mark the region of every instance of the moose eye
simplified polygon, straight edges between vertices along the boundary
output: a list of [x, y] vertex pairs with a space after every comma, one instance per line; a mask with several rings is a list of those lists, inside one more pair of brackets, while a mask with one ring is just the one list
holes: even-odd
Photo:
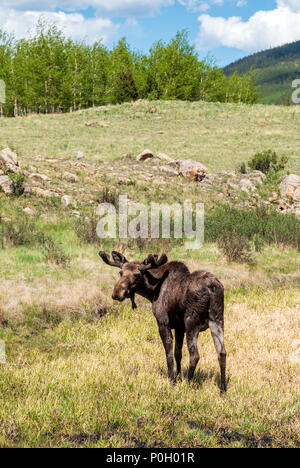
[[121, 272], [120, 270], [119, 275], [122, 276], [123, 274], [122, 270]]

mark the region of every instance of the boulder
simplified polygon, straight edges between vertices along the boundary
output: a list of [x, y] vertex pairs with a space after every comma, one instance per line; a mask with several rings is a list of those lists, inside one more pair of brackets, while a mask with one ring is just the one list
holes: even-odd
[[174, 159], [173, 159], [166, 154], [164, 153], [158, 153], [157, 156], [158, 159], [162, 161], [166, 161], [166, 162], [170, 163], [174, 162]]
[[72, 183], [78, 182], [79, 179], [77, 175], [74, 174], [69, 172], [65, 172], [63, 175], [63, 179], [69, 182], [74, 182]]
[[0, 159], [4, 164], [6, 170], [10, 172], [16, 173], [20, 172], [20, 169], [18, 160], [18, 156], [13, 151], [8, 148], [6, 148], [1, 151], [0, 152]]
[[65, 208], [67, 208], [69, 206], [76, 206], [76, 202], [74, 202], [73, 198], [71, 196], [65, 195], [61, 198], [61, 201]]
[[33, 216], [35, 213], [36, 212], [32, 209], [28, 207], [25, 207], [23, 210], [24, 213], [30, 216]]
[[179, 172], [174, 168], [170, 166], [166, 165], [163, 166], [162, 165], [160, 169], [165, 172], [169, 174], [167, 175], [174, 177], [174, 176], [178, 176], [179, 174]]
[[[183, 176], [185, 179], [190, 180], [202, 181], [206, 176], [208, 169], [206, 166], [199, 162], [197, 162], [193, 160], [177, 160], [173, 162], [175, 164], [178, 169], [179, 174]], [[173, 163], [168, 163], [172, 165]]]
[[4, 192], [6, 195], [10, 195], [12, 192], [12, 182], [10, 178], [6, 175], [2, 175], [4, 176], [0, 176], [0, 190]]
[[285, 176], [280, 185], [281, 195], [285, 198], [289, 198], [294, 199], [295, 192], [296, 192], [299, 187], [300, 189], [300, 178], [299, 176], [294, 174], [290, 174], [290, 175]]
[[51, 197], [53, 196], [58, 197], [58, 194], [54, 192], [49, 191], [51, 190], [46, 190], [39, 187], [31, 187], [31, 193], [32, 193], [39, 197], [44, 198]]
[[144, 151], [137, 156], [136, 160], [140, 162], [141, 162], [154, 157], [154, 156], [153, 152], [147, 149], [144, 150]]
[[33, 173], [29, 175], [29, 177], [30, 179], [38, 182], [49, 182], [51, 179], [47, 176], [43, 174], [35, 173]]
[[255, 185], [247, 178], [242, 178], [239, 182], [239, 186], [240, 186], [242, 191], [246, 191], [247, 192], [256, 190], [255, 189]]
[[300, 202], [300, 185], [295, 191], [293, 195], [293, 197], [294, 201], [299, 202]]

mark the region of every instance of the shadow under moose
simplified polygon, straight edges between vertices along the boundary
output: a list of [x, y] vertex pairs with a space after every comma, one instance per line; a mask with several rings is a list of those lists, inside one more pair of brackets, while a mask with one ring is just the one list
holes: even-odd
[[182, 349], [185, 333], [190, 359], [188, 373], [188, 382], [192, 380], [199, 360], [198, 343], [199, 332], [203, 332], [209, 328], [214, 342], [219, 361], [221, 378], [220, 389], [222, 395], [226, 390], [226, 352], [224, 342], [224, 288], [220, 281], [211, 273], [204, 271], [198, 271], [191, 273], [184, 263], [176, 261], [168, 262], [168, 257], [164, 254], [160, 256], [151, 254], [142, 262], [136, 261], [129, 262], [121, 253], [112, 251], [112, 261], [108, 255], [102, 251], [98, 253], [106, 264], [120, 269], [120, 278], [113, 290], [112, 299], [122, 302], [127, 298], [131, 300], [132, 308], [136, 308], [135, 293], [152, 302], [152, 310], [157, 322], [161, 339], [165, 349], [169, 380], [175, 382], [173, 350], [173, 337], [172, 330], [175, 330], [175, 356], [177, 371], [176, 377], [181, 376]]

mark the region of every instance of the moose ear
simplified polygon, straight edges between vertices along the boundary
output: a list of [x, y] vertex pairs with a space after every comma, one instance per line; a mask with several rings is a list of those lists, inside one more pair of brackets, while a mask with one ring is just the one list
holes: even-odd
[[123, 254], [119, 253], [120, 252], [113, 251], [112, 254], [112, 256], [115, 262], [120, 262], [121, 264], [128, 263], [128, 261]]

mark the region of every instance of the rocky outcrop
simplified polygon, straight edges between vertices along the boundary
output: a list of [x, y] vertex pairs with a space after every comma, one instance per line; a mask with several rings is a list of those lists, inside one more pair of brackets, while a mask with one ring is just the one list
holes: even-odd
[[280, 188], [282, 197], [284, 198], [288, 198], [296, 201], [300, 201], [300, 176], [294, 174], [290, 174], [290, 175], [285, 176], [281, 183]]
[[208, 172], [208, 168], [206, 166], [199, 162], [197, 162], [193, 160], [176, 160], [169, 165], [175, 166], [178, 169], [178, 173], [188, 180], [202, 181], [206, 176]]
[[0, 190], [4, 192], [6, 195], [10, 195], [12, 192], [12, 184], [13, 186], [11, 179], [6, 175], [2, 175], [4, 176], [0, 176]]
[[9, 172], [16, 173], [20, 172], [20, 168], [17, 154], [8, 148], [6, 148], [1, 151], [0, 152], [0, 160], [3, 164], [5, 172]]
[[152, 151], [148, 149], [145, 149], [144, 151], [137, 156], [136, 160], [140, 162], [141, 162], [154, 157], [154, 155]]

